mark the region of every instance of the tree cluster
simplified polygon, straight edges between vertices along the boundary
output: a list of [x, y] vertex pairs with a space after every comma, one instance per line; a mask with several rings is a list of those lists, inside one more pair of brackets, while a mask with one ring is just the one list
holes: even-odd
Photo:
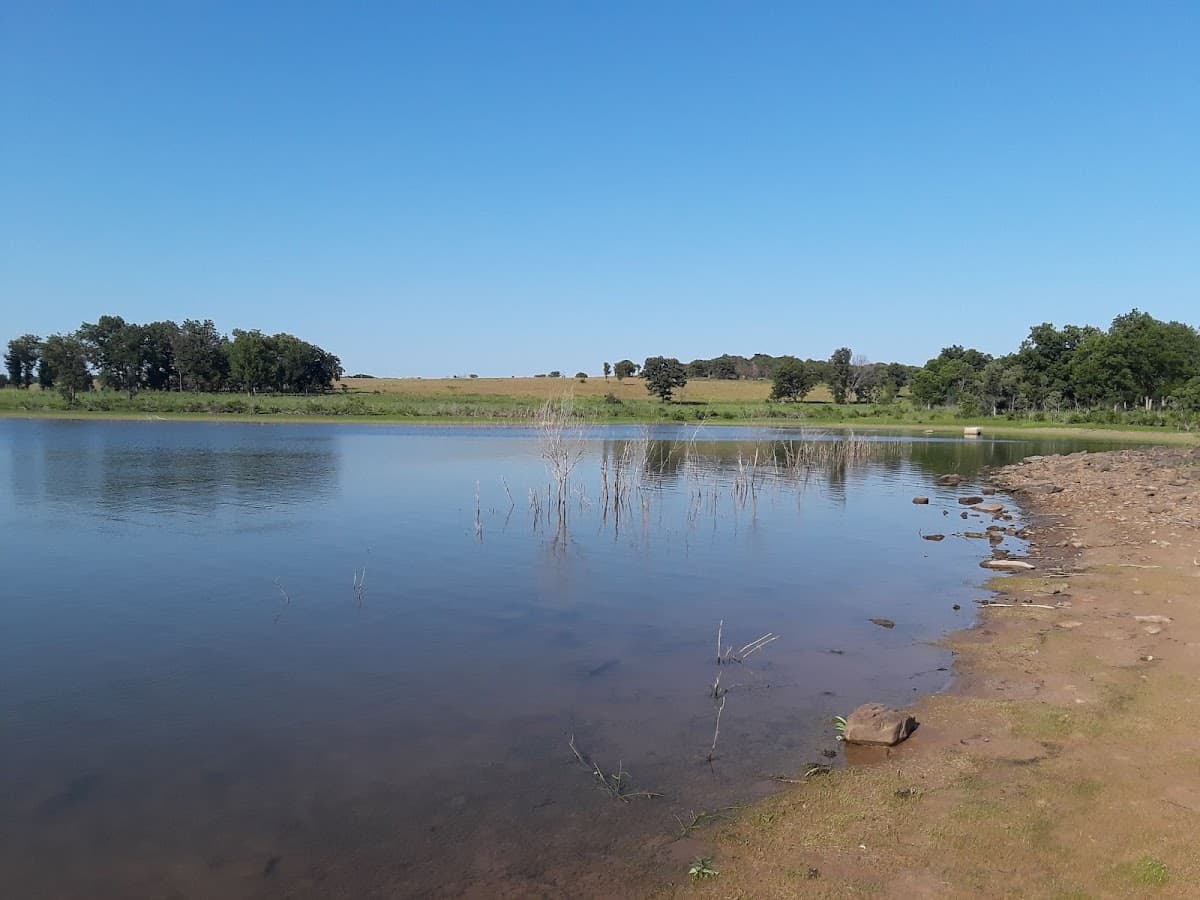
[[1107, 331], [1093, 326], [1068, 325], [1058, 328], [1048, 322], [1033, 327], [1017, 351], [999, 358], [957, 345], [945, 348], [911, 378], [912, 400], [925, 405], [957, 405], [965, 411], [998, 413], [1030, 410], [1054, 412], [1066, 409], [1111, 407], [1178, 408], [1185, 411], [1195, 404], [1200, 407], [1200, 331], [1183, 323], [1162, 321], [1136, 309], [1115, 319]]
[[10, 382], [18, 388], [28, 388], [36, 381], [45, 389], [56, 388], [72, 402], [79, 392], [90, 390], [97, 379], [101, 387], [133, 394], [143, 390], [209, 391], [243, 390], [249, 392], [309, 393], [330, 390], [343, 371], [338, 356], [289, 334], [265, 335], [258, 331], [234, 330], [231, 338], [219, 333], [212, 321], [186, 320], [181, 324], [167, 321], [139, 324], [125, 321], [121, 316], [105, 316], [68, 334], [54, 334], [43, 340], [38, 335], [24, 335], [9, 341], [4, 361]]

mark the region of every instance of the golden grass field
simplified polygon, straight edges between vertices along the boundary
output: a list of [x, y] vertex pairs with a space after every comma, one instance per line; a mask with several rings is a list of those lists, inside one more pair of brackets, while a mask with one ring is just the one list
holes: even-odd
[[[532, 377], [432, 379], [416, 378], [344, 378], [341, 382], [351, 391], [369, 393], [406, 394], [449, 399], [466, 395], [546, 399], [559, 397], [566, 393], [581, 397], [601, 397], [610, 393], [623, 400], [644, 400], [650, 397], [641, 378], [628, 378], [620, 382], [613, 376], [607, 380], [601, 377], [590, 377], [584, 382], [574, 378], [536, 378]], [[753, 402], [766, 400], [772, 387], [769, 380], [730, 380], [696, 379], [675, 394], [676, 400], [704, 402]], [[827, 401], [832, 400], [825, 385], [820, 385], [807, 396], [809, 401]]]

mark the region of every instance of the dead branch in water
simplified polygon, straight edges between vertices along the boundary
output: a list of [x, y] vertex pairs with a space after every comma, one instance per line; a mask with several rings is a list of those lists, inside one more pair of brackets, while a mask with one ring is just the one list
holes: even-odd
[[706, 761], [710, 763], [715, 759], [715, 750], [719, 737], [719, 729], [721, 717], [724, 709], [727, 697], [723, 695], [717, 708], [714, 732], [713, 740]]
[[623, 760], [619, 762], [618, 771], [614, 774], [606, 774], [595, 761], [584, 755], [576, 746], [573, 732], [569, 738], [568, 745], [579, 762], [591, 771], [599, 783], [614, 799], [627, 803], [633, 798], [659, 798], [663, 796], [661, 793], [649, 791], [629, 791], [625, 788], [626, 780], [632, 776], [623, 768]]
[[352, 585], [356, 601], [356, 605], [361, 608], [365, 605], [366, 591], [366, 569], [365, 565], [361, 570], [356, 568], [353, 575]]

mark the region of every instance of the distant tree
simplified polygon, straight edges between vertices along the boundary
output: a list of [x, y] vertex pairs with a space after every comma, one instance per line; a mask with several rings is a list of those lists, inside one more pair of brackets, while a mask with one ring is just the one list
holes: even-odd
[[606, 381], [607, 381], [612, 371], [612, 365], [607, 361], [603, 363], [603, 374]]
[[87, 349], [89, 360], [96, 368], [103, 385], [111, 389], [125, 391], [131, 397], [144, 385], [148, 351], [147, 333], [142, 326], [126, 322], [121, 316], [100, 316], [95, 324], [83, 323], [77, 333]]
[[845, 403], [851, 384], [852, 366], [851, 368], [852, 353], [849, 348], [843, 347], [834, 351], [830, 358], [829, 387], [835, 403], [840, 404]]
[[880, 386], [880, 379], [879, 366], [870, 362], [869, 358], [862, 354], [856, 354], [851, 362], [850, 389], [853, 393], [855, 402], [874, 402], [877, 397]]
[[772, 390], [770, 396], [771, 400], [783, 400], [798, 401], [804, 398], [816, 384], [816, 377], [812, 369], [799, 359], [793, 358], [785, 358], [774, 366]]
[[272, 349], [268, 346], [266, 337], [259, 330], [245, 331], [234, 329], [233, 340], [228, 344], [227, 351], [230, 377], [234, 385], [251, 395], [270, 388], [276, 367]]
[[711, 366], [710, 375], [709, 377], [726, 380], [733, 380], [738, 378], [737, 362], [734, 357], [728, 355], [724, 355], [713, 360]]
[[41, 339], [37, 335], [27, 334], [9, 341], [4, 360], [9, 380], [16, 388], [29, 388], [33, 383], [41, 351]]
[[229, 378], [228, 340], [218, 332], [212, 320], [203, 321], [188, 319], [182, 323], [172, 337], [172, 353], [180, 389], [191, 391], [218, 391], [225, 387]]
[[575, 375], [575, 377], [582, 382], [586, 381], [588, 376], [586, 372], [579, 371]]
[[154, 390], [170, 390], [174, 387], [179, 388], [179, 374], [176, 367], [174, 350], [180, 328], [174, 321], [158, 321], [142, 326], [143, 336], [143, 344], [142, 375], [145, 387]]
[[638, 368], [637, 364], [628, 359], [624, 359], [614, 364], [614, 372], [618, 380], [620, 381], [627, 377], [632, 377], [637, 374]]
[[9, 376], [5, 373], [0, 373], [0, 389], [7, 387], [9, 382]]
[[90, 390], [92, 383], [92, 377], [88, 367], [88, 358], [89, 348], [78, 336], [54, 334], [47, 338], [42, 355], [40, 376], [44, 384], [51, 385], [59, 391], [68, 403], [74, 403], [79, 392]]
[[1200, 416], [1200, 376], [1191, 379], [1177, 389], [1172, 398], [1172, 407], [1186, 419], [1195, 419]]
[[548, 377], [553, 378], [561, 378], [562, 374], [560, 370], [553, 370], [548, 373]]
[[686, 371], [680, 362], [674, 358], [660, 357], [648, 357], [642, 365], [642, 376], [646, 381], [647, 390], [665, 402], [671, 399], [675, 389], [684, 387], [687, 383]]

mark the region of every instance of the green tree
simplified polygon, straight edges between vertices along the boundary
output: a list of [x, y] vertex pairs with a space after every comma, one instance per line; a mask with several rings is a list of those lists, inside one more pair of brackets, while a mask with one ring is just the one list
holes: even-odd
[[278, 367], [273, 348], [268, 345], [267, 338], [258, 330], [245, 331], [234, 329], [233, 340], [227, 345], [228, 365], [231, 380], [236, 387], [250, 394], [268, 390], [278, 376]]
[[607, 381], [612, 371], [612, 365], [607, 361], [603, 363], [603, 374], [606, 381]]
[[218, 332], [212, 320], [201, 321], [189, 319], [180, 325], [172, 340], [174, 363], [181, 390], [198, 391], [217, 391], [226, 386], [229, 376], [228, 340]]
[[814, 371], [802, 361], [795, 358], [785, 358], [774, 367], [772, 390], [770, 396], [771, 400], [783, 400], [798, 401], [803, 399], [815, 385], [817, 380]]
[[657, 396], [664, 402], [670, 401], [676, 389], [684, 387], [687, 383], [687, 375], [683, 366], [677, 359], [658, 356], [647, 358], [641, 368], [648, 392]]
[[56, 334], [48, 337], [43, 350], [39, 375], [45, 385], [55, 387], [70, 404], [74, 403], [79, 392], [90, 390], [92, 383], [92, 377], [88, 367], [88, 348], [82, 340], [75, 335], [64, 335]]
[[9, 379], [16, 388], [28, 388], [33, 384], [41, 350], [41, 340], [38, 335], [26, 334], [9, 341], [4, 360]]
[[83, 323], [79, 329], [78, 336], [87, 348], [89, 360], [96, 368], [103, 385], [111, 389], [125, 391], [132, 397], [144, 384], [148, 353], [146, 333], [142, 326], [126, 322], [121, 316], [100, 316], [95, 324]]
[[845, 346], [834, 351], [830, 358], [829, 386], [835, 404], [845, 404], [850, 388], [852, 373], [851, 361], [853, 352]]
[[620, 381], [627, 377], [632, 377], [637, 374], [638, 365], [630, 360], [623, 359], [614, 364], [614, 371], [617, 378]]
[[169, 390], [180, 386], [179, 372], [176, 366], [174, 349], [180, 330], [179, 326], [172, 321], [160, 321], [150, 323], [142, 327], [143, 336], [142, 351], [142, 377], [146, 388], [153, 390]]

